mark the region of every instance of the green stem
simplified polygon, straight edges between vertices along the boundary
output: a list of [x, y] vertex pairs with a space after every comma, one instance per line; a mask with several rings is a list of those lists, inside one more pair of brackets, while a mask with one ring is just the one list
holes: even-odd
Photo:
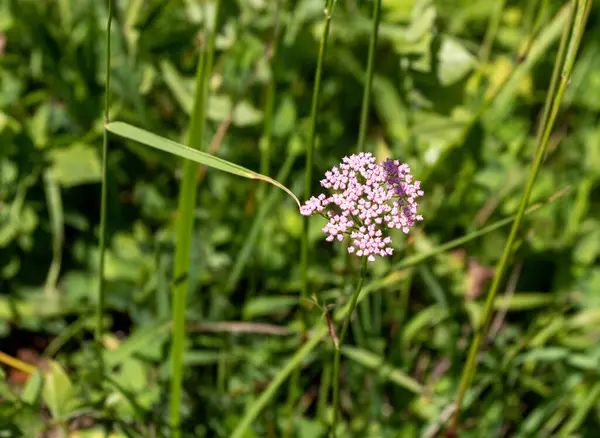
[[[372, 31], [370, 37], [367, 61], [367, 66], [363, 92], [357, 147], [357, 152], [365, 151], [365, 145], [367, 133], [373, 79], [374, 75], [375, 55], [377, 44], [380, 19], [381, 0], [375, 0], [373, 8], [372, 23]], [[368, 300], [363, 302], [357, 315], [357, 321], [353, 326], [353, 332], [358, 335], [357, 341], [364, 346], [364, 330], [371, 336], [371, 331], [370, 304]], [[352, 266], [351, 262], [352, 258], [347, 251], [348, 249], [348, 241], [344, 241], [343, 248], [343, 255], [346, 274], [352, 272]], [[345, 275], [344, 282], [344, 286], [346, 286], [346, 279], [350, 278], [351, 275]]]
[[[377, 46], [381, 7], [381, 0], [375, 0], [373, 5], [372, 24], [367, 60], [367, 65], [365, 81], [363, 89], [363, 94], [357, 146], [357, 152], [361, 152], [366, 150], [366, 140], [369, 121], [370, 100], [372, 93], [372, 87], [375, 68], [375, 55]], [[353, 326], [354, 332], [362, 334], [365, 330], [369, 338], [376, 333], [377, 327], [377, 322], [376, 314], [380, 309], [380, 305], [381, 301], [376, 302], [375, 298], [372, 307], [369, 300], [364, 300], [359, 309], [362, 316]], [[347, 251], [347, 242], [344, 246], [344, 256], [346, 259], [346, 273], [351, 272], [350, 256]], [[378, 390], [377, 385], [371, 385], [371, 392], [372, 400], [376, 402]], [[360, 344], [364, 345], [365, 341], [363, 335], [356, 339]], [[337, 402], [334, 402], [334, 416], [337, 416]], [[334, 385], [339, 385], [339, 381], [336, 375], [334, 378]], [[372, 411], [376, 410], [376, 404], [372, 402]], [[335, 431], [336, 425], [334, 425], [334, 437], [336, 432]], [[341, 354], [336, 349], [336, 355]], [[371, 316], [371, 309], [375, 313]], [[381, 298], [380, 294], [373, 297], [377, 297]]]
[[[367, 67], [363, 91], [357, 148], [357, 152], [361, 152], [365, 150], [365, 144], [368, 125], [368, 118], [370, 106], [370, 102], [372, 91], [372, 86], [374, 74], [375, 55], [377, 43], [380, 18], [381, 0], [375, 0], [373, 13], [372, 26], [372, 30], [370, 38], [367, 62]], [[348, 242], [344, 240], [343, 249], [343, 253], [345, 268], [345, 273], [351, 272], [351, 258], [347, 252], [348, 246]], [[346, 285], [345, 280], [343, 285]]]
[[[306, 200], [310, 198], [312, 190], [312, 176], [313, 158], [316, 136], [316, 128], [317, 116], [319, 105], [321, 86], [321, 82], [328, 38], [333, 10], [334, 0], [328, 0], [324, 11], [325, 17], [318, 55], [313, 90], [308, 143], [306, 153], [305, 176], [304, 199]], [[309, 243], [308, 239], [309, 221], [309, 217], [303, 217], [303, 231], [301, 239], [301, 268], [302, 288], [301, 292], [302, 302], [308, 297], [309, 285], [308, 273], [309, 255]], [[300, 369], [294, 369], [294, 375], [291, 380], [288, 395], [287, 406], [293, 406], [297, 392], [296, 386], [299, 381]], [[302, 322], [302, 339], [305, 340], [308, 327], [308, 315], [304, 306], [301, 310]], [[288, 430], [293, 427], [293, 418], [290, 418]]]
[[374, 73], [374, 66], [375, 54], [377, 43], [380, 18], [381, 0], [375, 0], [374, 5], [372, 31], [370, 39], [367, 64], [366, 79], [363, 91], [363, 97], [362, 101], [361, 114], [357, 147], [358, 152], [364, 151], [368, 122], [368, 117], [370, 106], [370, 101], [372, 85]]
[[[102, 175], [101, 198], [99, 239], [99, 257], [98, 274], [97, 297], [95, 339], [101, 345], [103, 330], [103, 311], [105, 303], [104, 284], [104, 273], [106, 238], [107, 182], [108, 142], [108, 131], [104, 128], [103, 137], [102, 160]], [[110, 71], [111, 37], [110, 39], [113, 10], [113, 0], [108, 0], [108, 12], [106, 36], [106, 59], [105, 82], [104, 124], [106, 125], [109, 121], [110, 85]]]
[[[170, 413], [170, 421], [174, 438], [181, 437], [180, 424], [180, 407], [183, 377], [183, 357], [185, 342], [185, 315], [189, 278], [190, 259], [192, 242], [197, 189], [196, 184], [196, 177], [199, 165], [187, 159], [184, 163], [184, 171], [179, 193], [176, 238], [174, 274], [171, 360]], [[193, 108], [188, 136], [188, 145], [195, 149], [203, 149], [206, 107], [209, 80], [212, 68], [212, 55], [214, 51], [214, 43], [218, 19], [220, 1], [216, 0], [214, 4], [215, 10], [214, 21], [208, 46], [208, 50], [202, 50], [199, 56], [196, 75], [196, 85]]]
[[[316, 124], [319, 105], [321, 86], [321, 81], [328, 37], [333, 9], [334, 0], [327, 0], [327, 4], [325, 10], [325, 19], [323, 31], [319, 49], [313, 92], [310, 120], [309, 136], [306, 154], [304, 197], [306, 201], [311, 196], [312, 186], [312, 177], [313, 157], [316, 135]], [[309, 217], [304, 217], [301, 251], [302, 285], [302, 298], [307, 298], [309, 286], [308, 275], [308, 233]], [[304, 331], [307, 328], [305, 315], [304, 320]]]
[[339, 338], [339, 342], [335, 344], [335, 350], [333, 370], [333, 410], [334, 408], [333, 420], [331, 430], [332, 437], [335, 438], [337, 431], [337, 425], [339, 414], [339, 373], [341, 357], [341, 348], [349, 326], [351, 318], [363, 285], [366, 271], [367, 257], [363, 255], [362, 260], [361, 274], [355, 290], [352, 296], [348, 310], [346, 314]]
[[[477, 353], [490, 321], [492, 314], [493, 303], [499, 288], [501, 280], [507, 268], [511, 253], [522, 223], [535, 180], [541, 166], [564, 91], [568, 82], [589, 12], [591, 2], [584, 0], [573, 0], [570, 12], [570, 18], [564, 30], [555, 64], [555, 72], [562, 69], [561, 80], [556, 92], [549, 91], [545, 105], [544, 114], [548, 113], [547, 117], [540, 126], [537, 137], [537, 145], [536, 154], [532, 170], [522, 197], [515, 220], [513, 224], [501, 258], [498, 264], [484, 307], [482, 321], [477, 330], [471, 343], [466, 364], [462, 374], [456, 403], [457, 408], [454, 415], [453, 423], [447, 435], [453, 435], [460, 415], [460, 409], [463, 398], [472, 378], [477, 366]], [[567, 39], [573, 29], [571, 41], [566, 51]], [[574, 12], [577, 7], [577, 14], [576, 18]]]

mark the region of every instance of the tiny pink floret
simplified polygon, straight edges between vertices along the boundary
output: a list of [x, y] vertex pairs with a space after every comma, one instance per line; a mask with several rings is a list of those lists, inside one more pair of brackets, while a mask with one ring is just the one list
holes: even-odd
[[417, 221], [423, 221], [422, 215], [417, 214], [418, 198], [423, 196], [419, 181], [413, 180], [408, 164], [402, 164], [397, 160], [388, 159], [377, 166], [375, 156], [365, 152], [342, 158], [342, 164], [325, 173], [325, 177], [321, 182], [321, 186], [333, 192], [329, 197], [322, 193], [317, 197], [311, 197], [301, 208], [301, 214], [308, 216], [318, 213], [325, 214], [329, 221], [322, 230], [327, 236], [326, 241], [342, 241], [346, 235], [350, 238], [349, 253], [367, 257], [368, 262], [375, 262], [375, 256], [385, 257], [393, 254], [390, 237], [384, 237], [380, 228], [395, 228], [407, 234]]

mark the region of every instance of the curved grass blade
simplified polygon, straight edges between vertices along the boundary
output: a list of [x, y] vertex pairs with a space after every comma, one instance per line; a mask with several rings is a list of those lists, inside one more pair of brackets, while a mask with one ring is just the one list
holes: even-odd
[[570, 79], [571, 73], [583, 34], [591, 5], [587, 0], [571, 0], [568, 24], [564, 27], [562, 36], [555, 62], [553, 75], [547, 96], [543, 112], [542, 124], [538, 127], [535, 158], [531, 165], [531, 171], [520, 201], [519, 208], [494, 275], [484, 306], [482, 321], [471, 342], [466, 361], [460, 381], [455, 403], [457, 408], [454, 415], [446, 436], [454, 436], [461, 411], [461, 403], [467, 389], [470, 385], [478, 364], [477, 358], [483, 337], [487, 333], [492, 315], [494, 301], [504, 274], [508, 266], [514, 244], [523, 222], [524, 215], [538, 174], [541, 167], [562, 99], [564, 91]]
[[[173, 438], [181, 438], [181, 404], [183, 388], [183, 376], [185, 345], [185, 316], [187, 305], [187, 296], [189, 288], [189, 277], [193, 236], [194, 232], [196, 200], [198, 190], [195, 176], [200, 166], [196, 162], [189, 160], [184, 160], [182, 178], [180, 183], [177, 210], [179, 217], [176, 227], [173, 274], [174, 282], [172, 292], [173, 299], [172, 304], [171, 367], [170, 396], [169, 402], [170, 414], [170, 424]], [[212, 69], [217, 24], [220, 7], [220, 0], [215, 0], [214, 5], [213, 25], [211, 29], [205, 28], [204, 37], [208, 39], [208, 47], [199, 54], [195, 78], [196, 83], [193, 100], [187, 144], [192, 150], [202, 150], [206, 121], [206, 111], [209, 89], [208, 84]], [[207, 5], [203, 6], [205, 13]]]
[[300, 202], [296, 196], [286, 186], [271, 178], [220, 158], [191, 148], [132, 125], [122, 122], [112, 122], [105, 125], [107, 130], [117, 135], [192, 161], [213, 168], [229, 173], [251, 179], [261, 180], [271, 184], [281, 189], [291, 196], [300, 208]]

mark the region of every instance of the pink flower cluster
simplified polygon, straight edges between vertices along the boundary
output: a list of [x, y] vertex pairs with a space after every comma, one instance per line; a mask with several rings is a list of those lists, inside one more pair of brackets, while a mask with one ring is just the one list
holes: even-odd
[[389, 159], [377, 165], [376, 159], [372, 154], [363, 152], [343, 158], [342, 163], [325, 173], [325, 178], [321, 182], [321, 186], [328, 189], [333, 193], [329, 196], [322, 194], [317, 197], [311, 197], [301, 208], [301, 214], [308, 216], [318, 213], [327, 217], [330, 222], [321, 230], [328, 235], [327, 241], [343, 241], [345, 236], [349, 235], [351, 242], [347, 252], [361, 256], [367, 256], [369, 262], [374, 261], [376, 255], [383, 256], [392, 255], [393, 249], [389, 246], [392, 238], [383, 236], [382, 227], [395, 228], [407, 233], [416, 221], [422, 221], [422, 216], [417, 214], [417, 198], [423, 196], [423, 192], [420, 188], [420, 181], [413, 181], [409, 166], [398, 161]]

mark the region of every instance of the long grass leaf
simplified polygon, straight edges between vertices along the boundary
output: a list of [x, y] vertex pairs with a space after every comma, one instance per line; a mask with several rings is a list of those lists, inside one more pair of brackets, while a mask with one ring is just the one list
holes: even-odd
[[283, 190], [292, 197], [298, 206], [300, 206], [300, 202], [290, 189], [289, 189], [274, 179], [212, 155], [197, 150], [145, 130], [123, 122], [112, 122], [106, 125], [107, 130], [119, 136], [132, 140], [208, 167], [214, 168], [229, 173], [246, 178], [264, 181], [277, 187]]
[[[545, 106], [550, 109], [548, 117], [540, 127], [537, 137], [537, 147], [534, 160], [531, 166], [531, 172], [522, 196], [516, 218], [512, 225], [502, 256], [497, 266], [484, 306], [482, 321], [472, 340], [469, 350], [466, 363], [462, 374], [456, 399], [456, 410], [452, 424], [448, 431], [448, 437], [453, 435], [459, 419], [461, 403], [466, 390], [470, 384], [477, 366], [477, 356], [482, 340], [485, 335], [491, 319], [493, 306], [502, 278], [508, 267], [511, 254], [523, 221], [526, 209], [547, 148], [558, 110], [562, 100], [563, 93], [569, 79], [582, 36], [589, 12], [588, 5], [585, 0], [579, 1], [575, 0], [571, 2], [570, 18], [564, 28], [558, 54], [555, 61], [555, 70], [562, 70], [560, 83], [551, 83], [551, 87], [557, 87], [555, 91], [549, 90]], [[571, 43], [567, 46], [570, 34]]]
[[[174, 438], [181, 437], [180, 423], [181, 419], [181, 399], [183, 380], [183, 359], [185, 347], [185, 322], [191, 253], [197, 190], [196, 177], [199, 166], [198, 162], [185, 157], [178, 202], [178, 220], [176, 230], [172, 319], [173, 326], [171, 352], [170, 415], [170, 423]], [[116, 131], [134, 136], [137, 141], [173, 154], [172, 150], [179, 149], [192, 153], [203, 154], [197, 150], [202, 149], [206, 119], [206, 106], [208, 91], [208, 83], [212, 68], [212, 53], [214, 49], [214, 35], [216, 31], [220, 1], [215, 0], [214, 24], [211, 30], [209, 48], [200, 52], [196, 73], [196, 86], [188, 136], [189, 147], [170, 141], [159, 136], [132, 126], [117, 123]]]

